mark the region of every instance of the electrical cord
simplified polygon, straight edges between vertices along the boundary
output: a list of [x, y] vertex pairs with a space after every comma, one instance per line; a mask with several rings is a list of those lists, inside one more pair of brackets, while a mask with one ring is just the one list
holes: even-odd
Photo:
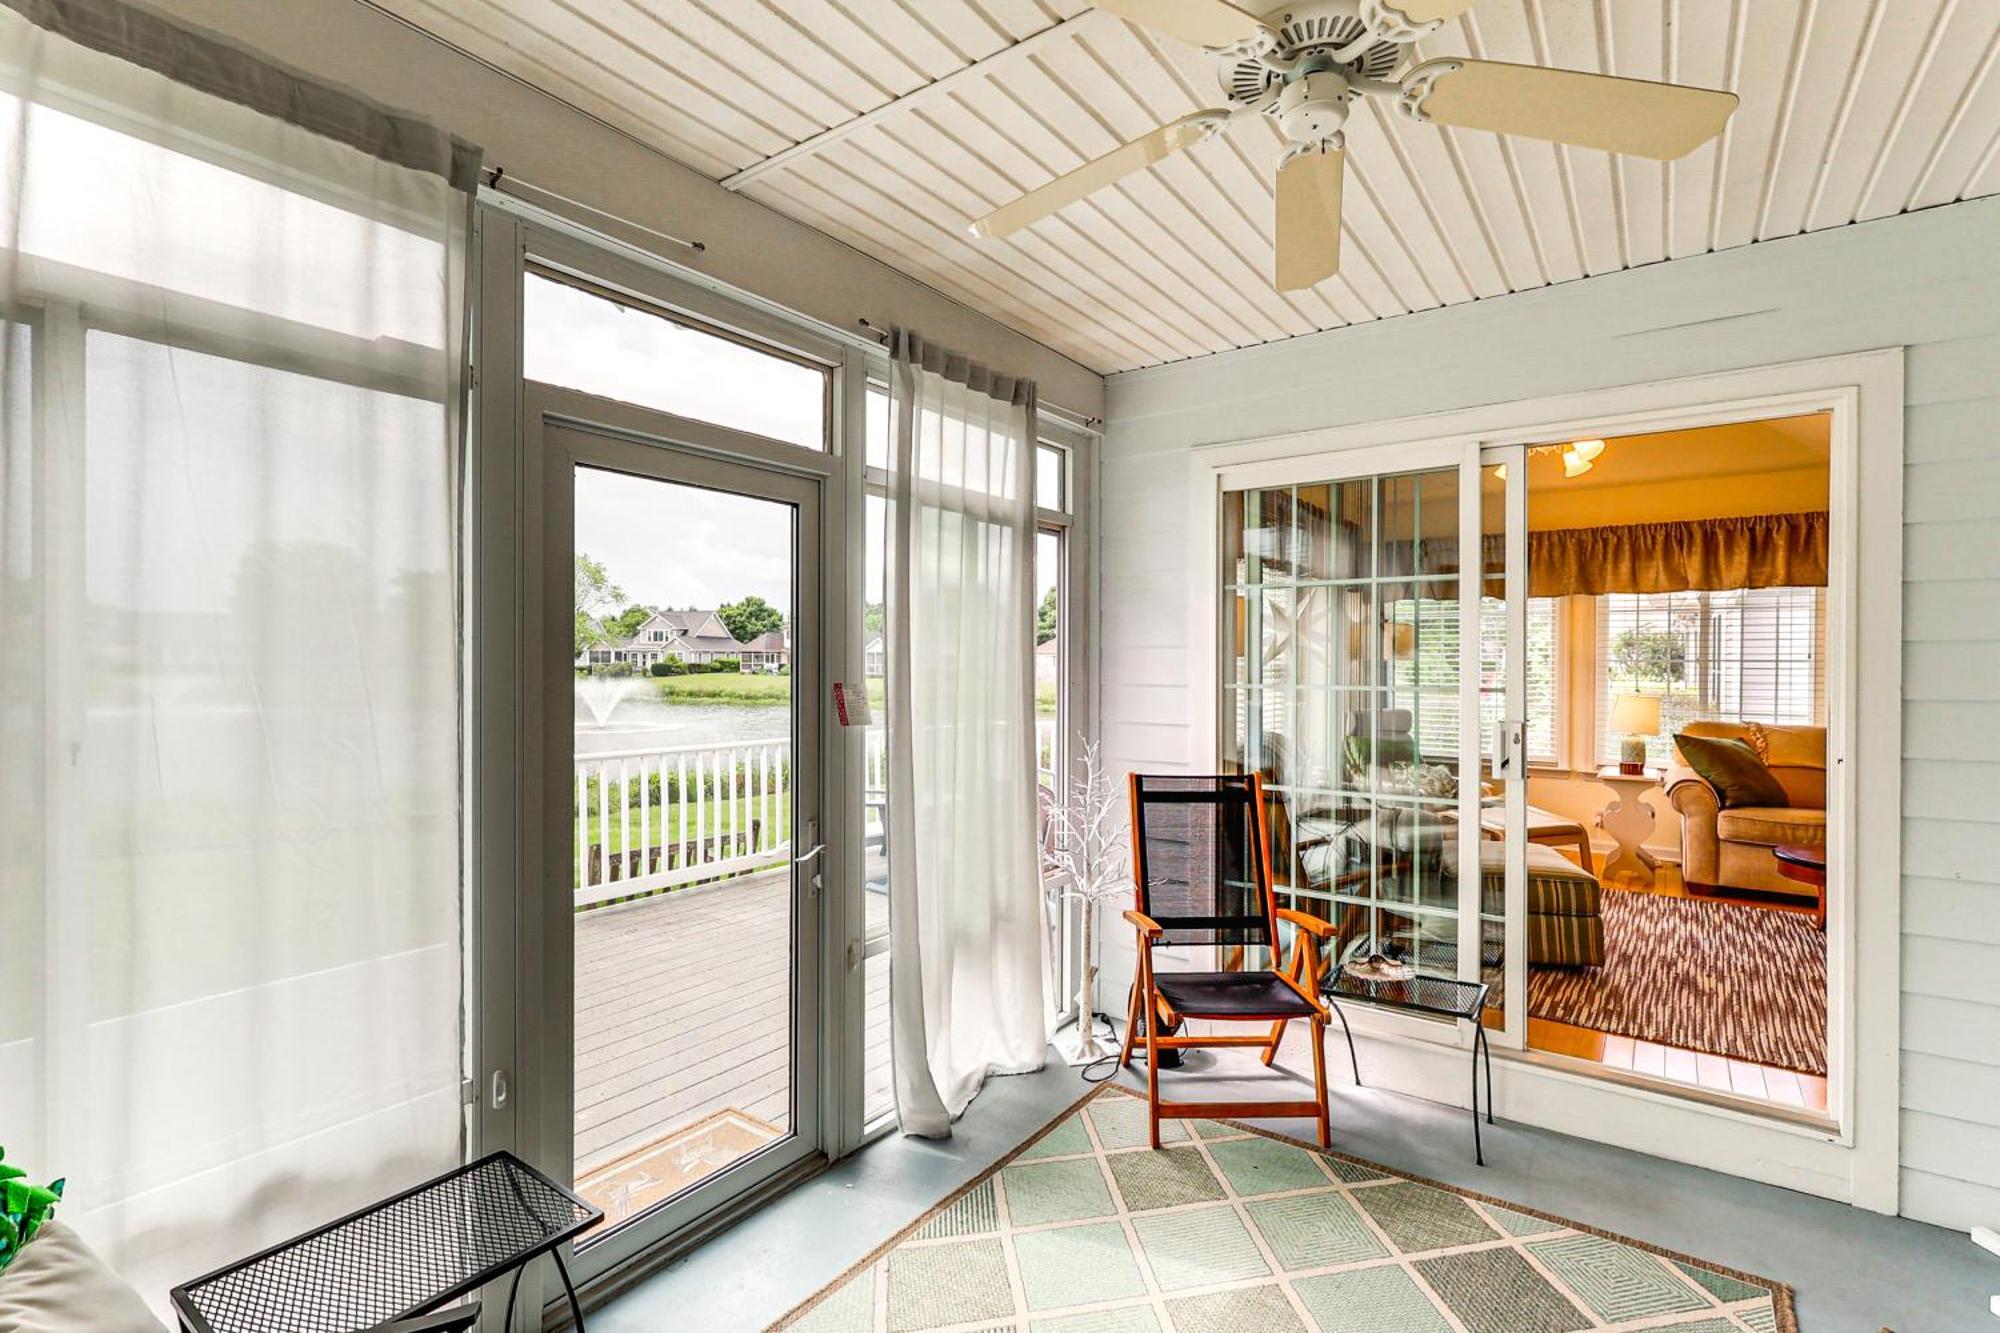
[[[1099, 1058], [1084, 1066], [1081, 1072], [1081, 1078], [1085, 1083], [1095, 1084], [1107, 1081], [1115, 1075], [1120, 1066], [1120, 1052], [1115, 1052]], [[1101, 1011], [1093, 1011], [1089, 1020], [1093, 1026], [1101, 1019], [1116, 1035], [1116, 1029], [1109, 1016]], [[1102, 1072], [1096, 1073], [1100, 1068]]]

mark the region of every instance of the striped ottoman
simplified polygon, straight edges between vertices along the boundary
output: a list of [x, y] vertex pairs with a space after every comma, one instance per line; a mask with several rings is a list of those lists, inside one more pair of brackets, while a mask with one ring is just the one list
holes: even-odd
[[[1527, 938], [1530, 965], [1558, 967], [1591, 967], [1603, 965], [1605, 954], [1600, 882], [1550, 846], [1530, 842], [1527, 846]], [[1488, 840], [1481, 841], [1482, 910], [1495, 916], [1504, 912], [1504, 844]]]

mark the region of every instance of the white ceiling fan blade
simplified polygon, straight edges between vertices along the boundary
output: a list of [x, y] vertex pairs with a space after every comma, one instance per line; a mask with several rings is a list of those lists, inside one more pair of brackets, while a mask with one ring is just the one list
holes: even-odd
[[1210, 110], [1186, 115], [1087, 163], [969, 224], [969, 230], [977, 237], [1003, 237], [1169, 155], [1201, 141], [1227, 119], [1229, 112]]
[[1415, 93], [1418, 118], [1454, 126], [1518, 135], [1613, 152], [1667, 160], [1679, 158], [1720, 134], [1739, 101], [1735, 93], [1567, 70], [1466, 59], [1432, 61], [1412, 72], [1403, 85]]
[[1166, 35], [1203, 47], [1226, 47], [1254, 39], [1269, 29], [1262, 19], [1224, 0], [1091, 0], [1094, 7]]
[[1276, 190], [1276, 259], [1274, 285], [1282, 292], [1311, 287], [1339, 271], [1344, 151], [1321, 144], [1289, 157], [1279, 168]]

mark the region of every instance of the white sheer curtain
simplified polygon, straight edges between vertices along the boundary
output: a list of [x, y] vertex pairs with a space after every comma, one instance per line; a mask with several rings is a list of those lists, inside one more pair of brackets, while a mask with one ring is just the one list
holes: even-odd
[[892, 526], [887, 613], [891, 775], [891, 1020], [898, 1116], [905, 1134], [945, 1136], [988, 1074], [1034, 1070], [1043, 1064], [1044, 1031], [1032, 693], [1035, 398], [1032, 382], [998, 376], [899, 331], [892, 374]]
[[[366, 137], [374, 111], [284, 87], [139, 10], [39, 0], [31, 9], [79, 42], [0, 8], [0, 703], [0, 1143], [37, 1178], [68, 1177], [62, 1215], [162, 1311], [167, 1287], [457, 1162], [462, 1154], [459, 744], [455, 505], [465, 194], [447, 181], [455, 145], [390, 118], [377, 127], [401, 163], [251, 109], [260, 99]], [[245, 96], [231, 101], [156, 73], [182, 60], [196, 77], [246, 74]], [[132, 40], [129, 62], [91, 40]]]

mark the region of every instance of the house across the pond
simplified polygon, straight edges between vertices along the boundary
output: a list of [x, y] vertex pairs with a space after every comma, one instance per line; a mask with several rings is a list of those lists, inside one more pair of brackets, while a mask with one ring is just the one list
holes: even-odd
[[673, 656], [689, 667], [704, 666], [718, 660], [735, 659], [745, 673], [773, 673], [790, 668], [790, 648], [787, 630], [770, 631], [746, 644], [734, 638], [714, 610], [656, 611], [627, 641], [592, 648], [575, 665], [599, 666], [617, 663], [629, 664], [636, 672], [646, 672], [655, 664]]

